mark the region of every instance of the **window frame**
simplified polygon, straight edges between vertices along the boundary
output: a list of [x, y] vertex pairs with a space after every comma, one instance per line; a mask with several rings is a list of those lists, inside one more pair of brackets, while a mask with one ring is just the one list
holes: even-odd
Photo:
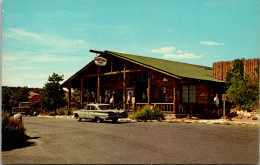
[[[184, 103], [196, 103], [196, 88], [195, 84], [182, 84], [181, 87], [181, 102]], [[186, 96], [188, 100], [189, 101], [183, 101], [183, 97], [184, 93], [182, 92], [184, 92], [183, 87], [186, 86], [188, 87], [187, 94], [187, 96]], [[191, 86], [194, 86], [194, 94], [193, 99], [191, 99]], [[194, 99], [194, 101], [190, 101], [193, 100]]]

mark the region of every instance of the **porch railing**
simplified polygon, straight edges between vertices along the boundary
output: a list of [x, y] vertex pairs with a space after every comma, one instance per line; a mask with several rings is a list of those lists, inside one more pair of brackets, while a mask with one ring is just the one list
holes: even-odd
[[196, 109], [195, 108], [195, 104], [187, 104], [182, 103], [178, 104], [177, 110], [177, 114], [191, 114], [195, 113]]
[[116, 110], [117, 109], [123, 109], [123, 101], [118, 103], [115, 105]]

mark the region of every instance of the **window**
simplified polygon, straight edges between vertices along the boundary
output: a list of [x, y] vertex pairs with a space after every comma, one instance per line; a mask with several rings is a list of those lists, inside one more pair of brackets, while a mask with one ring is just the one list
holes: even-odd
[[134, 72], [136, 73], [132, 73], [131, 76], [131, 82], [142, 82], [147, 81], [148, 77], [147, 72]]
[[166, 100], [166, 91], [167, 91], [166, 87], [161, 87], [163, 88], [158, 88], [158, 94], [160, 103], [161, 102], [165, 102]]
[[94, 106], [88, 105], [86, 108], [86, 110], [96, 110], [96, 107]]
[[195, 103], [195, 85], [183, 85], [182, 88], [182, 102], [185, 103]]

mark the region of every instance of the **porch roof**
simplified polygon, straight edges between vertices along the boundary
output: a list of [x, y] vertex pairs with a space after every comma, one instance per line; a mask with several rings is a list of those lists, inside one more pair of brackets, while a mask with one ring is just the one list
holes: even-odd
[[148, 66], [160, 71], [166, 72], [174, 76], [176, 76], [182, 78], [189, 78], [203, 80], [218, 82], [223, 82], [223, 81], [213, 78], [213, 71], [212, 67], [209, 67], [191, 64], [184, 63], [173, 61], [166, 60], [149, 57], [141, 56], [134, 55], [116, 52], [109, 51], [105, 51], [106, 54], [108, 54], [123, 58], [129, 61], [133, 61], [137, 63], [139, 63], [145, 66]]
[[[213, 73], [213, 71], [212, 67], [209, 67], [179, 62], [160, 59], [150, 57], [134, 55], [130, 54], [115, 52], [106, 50], [100, 54], [104, 54], [114, 56], [125, 60], [130, 62], [134, 62], [135, 63], [143, 66], [163, 73], [167, 73], [167, 75], [170, 75], [174, 77], [183, 78], [188, 78], [202, 80], [217, 82], [223, 82], [223, 81], [216, 79], [212, 77]], [[72, 76], [62, 84], [60, 85], [64, 87], [65, 87], [67, 83], [75, 78], [83, 71], [87, 69], [90, 65], [94, 64], [94, 60], [92, 60], [92, 61]]]

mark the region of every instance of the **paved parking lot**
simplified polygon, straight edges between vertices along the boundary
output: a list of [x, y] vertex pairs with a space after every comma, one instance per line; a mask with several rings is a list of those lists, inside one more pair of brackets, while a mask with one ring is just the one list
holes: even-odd
[[131, 164], [136, 163], [144, 163], [148, 164], [155, 163], [164, 163], [175, 164], [179, 163], [190, 164], [188, 163], [199, 164], [203, 163], [212, 164], [258, 164], [259, 160], [259, 127], [250, 127], [223, 125], [190, 124], [176, 123], [150, 123], [140, 122], [134, 123], [124, 122], [120, 122], [116, 124], [110, 122], [100, 123], [91, 122], [90, 119], [79, 123], [77, 120], [48, 118], [24, 117], [24, 123], [27, 130], [27, 134], [32, 137], [30, 145], [26, 147], [2, 152], [2, 162], [13, 164], [21, 163], [26, 164], [30, 163], [51, 164], [68, 164], [92, 164], [96, 163], [101, 164], [127, 163]]

